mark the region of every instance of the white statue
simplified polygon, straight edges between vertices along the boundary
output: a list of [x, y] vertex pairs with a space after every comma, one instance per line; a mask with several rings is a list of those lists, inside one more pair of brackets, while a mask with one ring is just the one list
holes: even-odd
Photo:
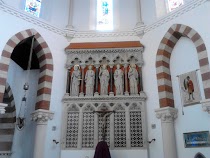
[[88, 69], [85, 76], [86, 88], [86, 96], [93, 96], [94, 91], [94, 87], [95, 73], [92, 69], [92, 65], [89, 65]]
[[114, 80], [116, 91], [116, 95], [123, 95], [123, 86], [124, 88], [123, 80], [123, 76], [124, 76], [123, 72], [120, 68], [120, 66], [121, 65], [117, 64], [117, 68], [114, 73]]
[[71, 96], [78, 96], [79, 94], [79, 88], [81, 76], [81, 73], [79, 69], [79, 65], [75, 65], [74, 68], [74, 70], [71, 76]]
[[109, 72], [106, 67], [106, 65], [103, 65], [100, 69], [99, 75], [100, 83], [100, 95], [108, 95], [108, 88], [109, 78], [110, 80]]
[[133, 94], [138, 94], [138, 82], [137, 84], [138, 80], [138, 73], [136, 69], [136, 65], [135, 64], [131, 64], [130, 67], [128, 74], [130, 88], [130, 92], [131, 96]]

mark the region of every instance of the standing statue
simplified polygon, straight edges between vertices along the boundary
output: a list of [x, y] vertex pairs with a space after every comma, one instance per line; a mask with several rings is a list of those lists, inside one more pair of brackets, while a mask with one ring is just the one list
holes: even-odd
[[123, 74], [124, 76], [122, 69], [121, 71], [120, 66], [121, 65], [117, 64], [117, 68], [114, 73], [114, 80], [116, 91], [116, 95], [123, 95], [123, 86], [124, 88], [123, 84], [124, 86], [123, 81]]
[[94, 91], [94, 87], [95, 73], [92, 69], [92, 65], [89, 65], [88, 69], [85, 76], [86, 88], [86, 96], [93, 96]]
[[136, 65], [135, 64], [131, 64], [130, 67], [128, 74], [129, 82], [130, 89], [130, 93], [131, 95], [134, 94], [138, 94], [138, 83], [137, 85], [138, 79], [138, 73], [136, 69]]
[[75, 65], [74, 68], [74, 70], [71, 76], [71, 96], [78, 96], [79, 94], [79, 88], [81, 76], [81, 73], [79, 69], [79, 65]]
[[108, 88], [109, 78], [110, 80], [109, 72], [106, 67], [106, 65], [103, 65], [100, 69], [99, 75], [100, 83], [100, 95], [108, 95]]

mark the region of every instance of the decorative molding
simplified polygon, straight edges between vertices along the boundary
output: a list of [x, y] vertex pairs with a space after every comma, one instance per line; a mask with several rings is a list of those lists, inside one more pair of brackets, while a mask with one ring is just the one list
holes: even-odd
[[16, 16], [16, 17], [26, 21], [33, 24], [41, 27], [55, 33], [60, 35], [64, 35], [64, 36], [66, 35], [65, 30], [59, 28], [51, 24], [46, 21], [36, 17], [22, 10], [19, 10], [10, 6], [7, 4], [6, 4], [2, 1], [0, 1], [0, 10], [1, 10], [11, 15]]
[[146, 96], [137, 96], [139, 95], [133, 96], [106, 96], [90, 97], [75, 97], [69, 96], [68, 92], [63, 98], [63, 102], [65, 103], [72, 102], [86, 102], [84, 103], [89, 102], [100, 102], [98, 101], [108, 102], [112, 101], [113, 102], [125, 101], [125, 102], [129, 100], [136, 101], [144, 101], [146, 100]]
[[46, 124], [48, 120], [52, 120], [54, 115], [54, 112], [51, 112], [48, 110], [39, 109], [35, 111], [31, 114], [32, 120], [33, 121], [37, 122], [37, 124]]
[[0, 114], [4, 114], [5, 112], [5, 107], [9, 106], [8, 105], [3, 103], [0, 103]]
[[202, 105], [203, 111], [208, 112], [210, 115], [210, 99], [205, 99], [207, 100], [204, 100], [200, 102]]
[[157, 109], [155, 110], [156, 114], [156, 116], [158, 119], [162, 119], [160, 120], [165, 123], [169, 122], [173, 122], [178, 116], [177, 117], [178, 111], [176, 108], [169, 107], [165, 107], [163, 108]]
[[152, 30], [157, 28], [157, 27], [161, 26], [166, 23], [186, 13], [192, 10], [206, 2], [210, 0], [193, 0], [187, 3], [182, 6], [181, 6], [174, 11], [169, 13], [165, 16], [152, 24], [145, 27], [145, 35], [148, 32], [152, 31]]

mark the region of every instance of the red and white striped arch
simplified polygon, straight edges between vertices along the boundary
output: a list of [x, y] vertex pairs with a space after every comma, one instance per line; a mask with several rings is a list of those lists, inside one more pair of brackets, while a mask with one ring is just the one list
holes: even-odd
[[171, 77], [170, 68], [170, 59], [172, 51], [178, 40], [182, 37], [187, 37], [192, 40], [196, 48], [199, 62], [202, 79], [204, 90], [205, 97], [206, 99], [210, 99], [210, 71], [208, 58], [207, 54], [206, 47], [202, 38], [201, 37], [195, 30], [188, 26], [180, 24], [173, 24], [169, 29], [161, 41], [160, 45], [159, 46], [156, 58], [156, 72], [158, 84], [158, 88], [159, 96], [160, 107], [174, 107], [174, 99], [173, 94]]
[[40, 69], [40, 74], [38, 83], [37, 100], [36, 105], [36, 109], [44, 109], [48, 110], [50, 105], [50, 100], [52, 83], [53, 73], [53, 61], [51, 52], [47, 44], [40, 34], [35, 30], [33, 29], [27, 29], [29, 30], [22, 31], [16, 34], [11, 38], [9, 40], [4, 48], [1, 56], [0, 65], [0, 102], [2, 102], [5, 88], [8, 70], [11, 55], [14, 49], [17, 45], [18, 43], [27, 38], [33, 36], [31, 35], [35, 35], [35, 39], [34, 48], [36, 54], [39, 61]]

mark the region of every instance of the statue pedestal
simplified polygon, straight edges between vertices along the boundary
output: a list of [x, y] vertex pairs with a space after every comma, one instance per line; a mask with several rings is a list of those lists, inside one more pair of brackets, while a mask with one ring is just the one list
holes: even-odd
[[109, 96], [114, 96], [114, 92], [109, 92]]
[[96, 91], [94, 94], [95, 97], [98, 97], [99, 95], [98, 91], [97, 93]]

